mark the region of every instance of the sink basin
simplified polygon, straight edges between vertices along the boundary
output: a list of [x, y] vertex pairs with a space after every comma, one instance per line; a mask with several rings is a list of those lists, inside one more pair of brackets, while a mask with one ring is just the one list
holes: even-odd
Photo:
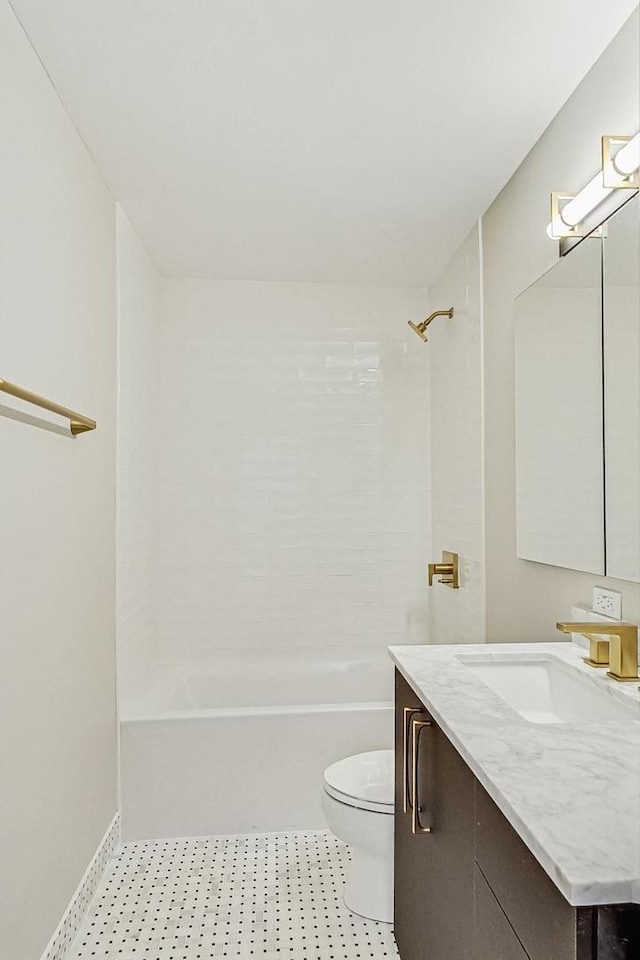
[[626, 704], [600, 685], [599, 679], [586, 676], [578, 670], [554, 657], [517, 657], [492, 660], [481, 656], [458, 656], [464, 666], [528, 721], [541, 724], [586, 721], [632, 721], [640, 719], [635, 703]]

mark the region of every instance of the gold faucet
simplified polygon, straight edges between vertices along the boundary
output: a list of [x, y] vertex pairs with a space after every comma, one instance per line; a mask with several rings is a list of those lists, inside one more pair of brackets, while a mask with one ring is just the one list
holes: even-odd
[[635, 681], [639, 679], [638, 674], [638, 628], [635, 624], [622, 623], [573, 622], [558, 622], [555, 627], [563, 633], [580, 633], [590, 641], [590, 657], [583, 659], [585, 663], [598, 668], [608, 667], [607, 676], [618, 681]]

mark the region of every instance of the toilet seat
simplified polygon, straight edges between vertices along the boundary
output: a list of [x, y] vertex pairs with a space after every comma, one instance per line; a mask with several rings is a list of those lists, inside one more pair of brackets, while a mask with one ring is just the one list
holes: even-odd
[[324, 788], [328, 794], [338, 801], [352, 807], [363, 810], [391, 815], [394, 811], [394, 750], [377, 750], [345, 758], [327, 767], [324, 774]]

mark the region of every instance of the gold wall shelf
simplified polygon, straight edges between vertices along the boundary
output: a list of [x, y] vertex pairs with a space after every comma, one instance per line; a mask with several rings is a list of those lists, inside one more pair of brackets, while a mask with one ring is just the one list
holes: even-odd
[[73, 436], [96, 429], [96, 421], [54, 402], [5, 380], [0, 379], [0, 391], [4, 392], [26, 402], [68, 419], [71, 433]]

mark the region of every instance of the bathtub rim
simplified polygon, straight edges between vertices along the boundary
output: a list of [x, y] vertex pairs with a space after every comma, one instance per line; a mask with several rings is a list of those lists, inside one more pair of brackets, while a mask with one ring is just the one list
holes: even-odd
[[130, 713], [119, 717], [119, 723], [139, 723], [174, 720], [217, 719], [278, 715], [293, 715], [325, 713], [376, 711], [391, 710], [394, 705], [392, 700], [384, 701], [363, 701], [332, 703], [254, 706], [213, 708], [196, 708], [144, 713]]

